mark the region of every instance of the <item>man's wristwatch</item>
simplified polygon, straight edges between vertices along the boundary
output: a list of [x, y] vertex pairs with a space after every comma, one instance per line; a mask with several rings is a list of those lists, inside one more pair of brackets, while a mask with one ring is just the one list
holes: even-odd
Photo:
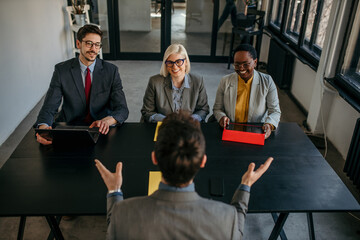
[[109, 194], [117, 192], [121, 192], [121, 189], [117, 189], [115, 190], [109, 190], [108, 193]]

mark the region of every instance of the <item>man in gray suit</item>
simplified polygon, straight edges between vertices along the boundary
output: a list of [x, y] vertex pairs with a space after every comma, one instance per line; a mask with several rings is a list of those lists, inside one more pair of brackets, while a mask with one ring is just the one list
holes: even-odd
[[[65, 122], [77, 125], [90, 125], [90, 127], [99, 127], [100, 133], [107, 134], [111, 125], [124, 123], [128, 116], [128, 109], [120, 77], [116, 66], [96, 58], [101, 48], [102, 32], [98, 27], [93, 25], [86, 25], [78, 30], [76, 43], [77, 47], [80, 51], [79, 57], [62, 62], [56, 65], [46, 97], [45, 101], [36, 121], [35, 127], [42, 128], [51, 128], [54, 121], [59, 122]], [[37, 141], [45, 145], [53, 143], [37, 134]], [[61, 104], [62, 102], [61, 111], [57, 112]]]
[[162, 179], [158, 190], [149, 196], [132, 198], [124, 200], [120, 189], [122, 185], [122, 162], [117, 163], [115, 174], [108, 171], [99, 160], [95, 160], [96, 165], [109, 191], [107, 197], [107, 216], [108, 226], [107, 239], [242, 239], [244, 224], [250, 193], [250, 188], [269, 167], [274, 158], [270, 158], [254, 172], [255, 164], [251, 163], [232, 199], [232, 206], [219, 202], [200, 197], [195, 191], [193, 180], [199, 169], [205, 167], [207, 158], [205, 154], [205, 141], [198, 121], [194, 120], [189, 113], [181, 111], [179, 114], [173, 113], [167, 116], [160, 127], [155, 148], [151, 155], [153, 163], [158, 166], [162, 174]]

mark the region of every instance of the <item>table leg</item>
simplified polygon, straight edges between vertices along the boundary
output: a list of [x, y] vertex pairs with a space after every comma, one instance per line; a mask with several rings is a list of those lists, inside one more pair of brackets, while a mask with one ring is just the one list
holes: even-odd
[[[48, 236], [47, 240], [53, 240], [54, 239], [54, 235], [52, 231], [51, 230]], [[56, 221], [58, 226], [59, 225], [61, 221], [62, 216], [56, 216]]]
[[17, 239], [20, 240], [22, 240], [23, 239], [25, 226], [26, 220], [26, 216], [21, 216], [20, 218], [20, 222], [19, 226], [18, 235]]
[[[281, 227], [280, 236], [281, 240], [287, 240], [287, 237], [283, 229]], [[277, 213], [271, 213], [274, 221], [276, 223], [278, 219], [278, 217]]]
[[309, 232], [309, 239], [311, 240], [315, 240], [315, 234], [313, 220], [312, 212], [308, 212], [307, 215], [308, 228]]
[[276, 219], [275, 225], [274, 227], [269, 238], [269, 240], [276, 240], [281, 232], [284, 233], [282, 237], [281, 235], [281, 239], [283, 240], [287, 239], [285, 234], [282, 229], [289, 214], [290, 213], [280, 213], [280, 214], [278, 217], [276, 213], [271, 213], [275, 221], [275, 217]]
[[47, 215], [46, 217], [47, 221], [56, 240], [64, 240], [64, 238], [62, 234], [58, 224], [57, 221], [54, 216]]

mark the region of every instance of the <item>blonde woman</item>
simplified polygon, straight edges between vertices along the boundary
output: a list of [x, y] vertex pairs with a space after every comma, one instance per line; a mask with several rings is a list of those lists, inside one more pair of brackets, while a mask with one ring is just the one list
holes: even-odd
[[186, 110], [191, 112], [193, 118], [199, 121], [204, 121], [209, 112], [209, 108], [207, 100], [207, 96], [203, 81], [203, 77], [198, 76], [190, 73], [190, 61], [186, 49], [180, 44], [172, 44], [166, 50], [163, 58], [163, 62], [160, 70], [160, 74], [150, 77], [146, 91], [143, 100], [143, 105], [141, 111], [143, 120], [146, 122], [155, 122], [162, 121], [167, 114], [181, 110]]

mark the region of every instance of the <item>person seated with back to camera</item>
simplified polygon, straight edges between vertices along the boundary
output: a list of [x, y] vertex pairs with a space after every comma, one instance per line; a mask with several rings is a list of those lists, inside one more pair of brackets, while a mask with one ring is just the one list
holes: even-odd
[[281, 113], [276, 85], [270, 75], [259, 72], [255, 70], [257, 62], [257, 53], [253, 46], [248, 44], [240, 44], [234, 51], [234, 65], [235, 72], [231, 74], [224, 76], [221, 80], [217, 90], [213, 111], [215, 117], [221, 127], [226, 127], [230, 122], [259, 122], [264, 123], [263, 127], [266, 139], [271, 135], [271, 131], [277, 129], [280, 119]]
[[167, 49], [164, 54], [162, 65], [160, 70], [160, 74], [150, 77], [143, 99], [143, 105], [141, 110], [142, 118], [145, 122], [155, 122], [162, 121], [168, 113], [178, 112], [180, 109], [190, 111], [193, 118], [199, 121], [204, 121], [209, 112], [208, 100], [204, 83], [203, 77], [195, 75], [190, 73], [190, 61], [186, 50], [182, 44], [172, 44]]
[[158, 190], [149, 196], [135, 197], [124, 200], [121, 190], [122, 182], [122, 165], [120, 161], [116, 166], [116, 172], [112, 173], [96, 159], [95, 164], [108, 189], [107, 200], [107, 220], [108, 224], [107, 239], [242, 239], [244, 224], [250, 196], [250, 188], [267, 170], [274, 159], [270, 157], [255, 172], [255, 164], [250, 162], [248, 169], [242, 177], [241, 183], [235, 192], [230, 205], [220, 202], [200, 197], [195, 191], [194, 178], [200, 168], [204, 168], [207, 160], [205, 153], [205, 140], [201, 130], [199, 121], [193, 119], [189, 112], [180, 111], [179, 113], [172, 113], [166, 117], [160, 127], [154, 150], [151, 154], [152, 163], [158, 166], [163, 175]]

